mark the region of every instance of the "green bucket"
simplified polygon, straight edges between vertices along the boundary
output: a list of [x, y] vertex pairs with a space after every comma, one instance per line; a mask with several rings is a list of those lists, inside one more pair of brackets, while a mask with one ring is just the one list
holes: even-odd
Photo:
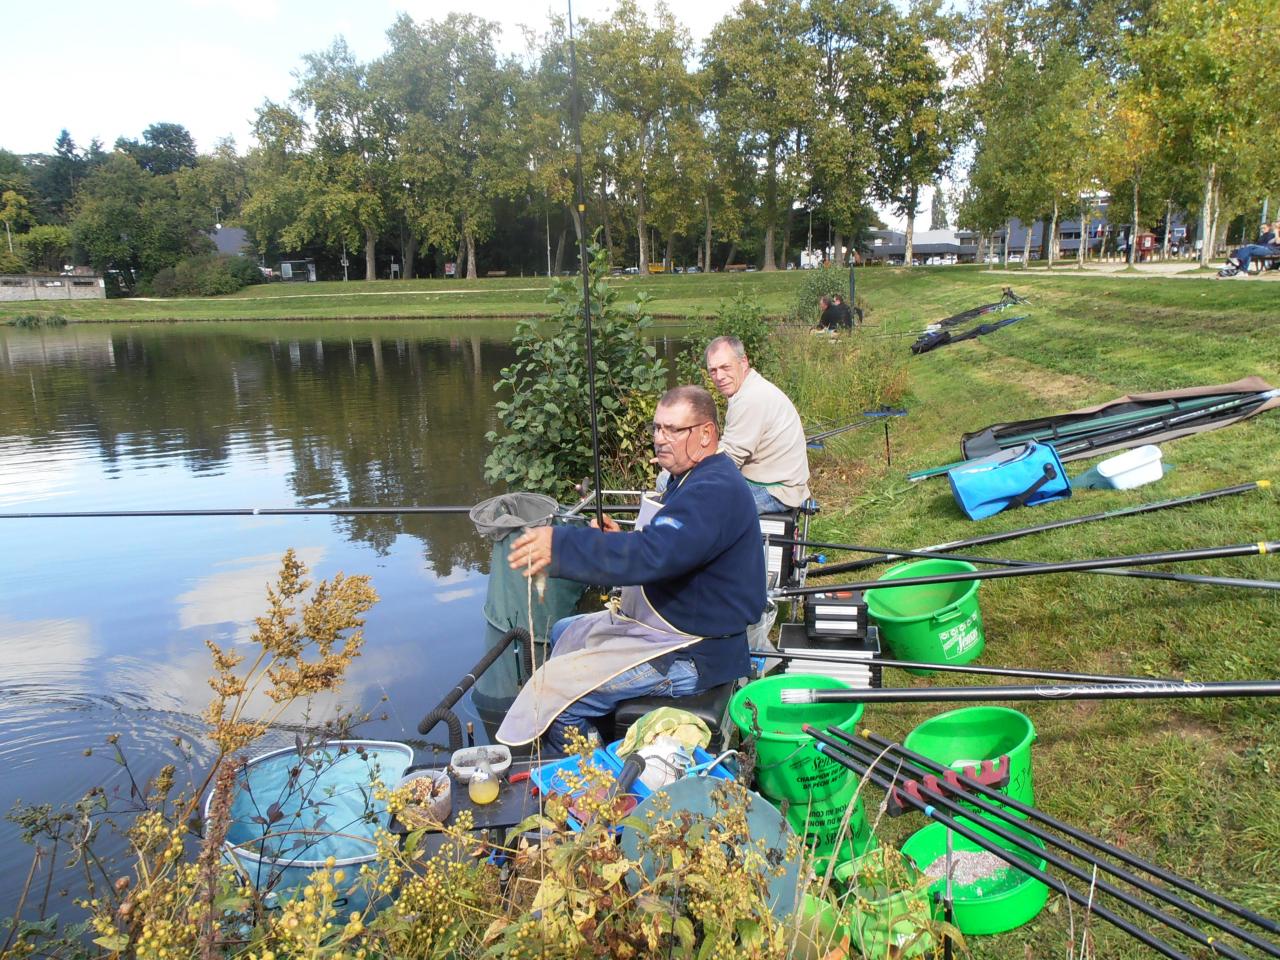
[[982, 760], [1009, 755], [1009, 785], [1001, 791], [1027, 805], [1034, 805], [1034, 795], [1031, 758], [1031, 747], [1036, 738], [1035, 726], [1026, 715], [1011, 708], [999, 706], [981, 706], [959, 709], [940, 714], [921, 723], [907, 735], [903, 742], [905, 748], [959, 771]]
[[[1049, 887], [1012, 866], [1005, 866], [968, 883], [953, 882], [952, 889], [954, 925], [965, 935], [984, 935], [1002, 933], [1016, 928], [1035, 918], [1046, 904]], [[903, 844], [902, 852], [911, 858], [922, 872], [941, 857], [945, 857], [947, 827], [940, 823], [933, 823], [916, 832]], [[1044, 870], [1045, 860], [989, 832], [983, 825], [986, 821], [980, 818], [974, 821], [961, 817], [957, 821], [1032, 866]], [[978, 844], [953, 832], [952, 843], [953, 858], [960, 854], [979, 855], [985, 852]], [[1042, 841], [1002, 822], [1003, 828], [1024, 838], [1034, 846], [1044, 848]], [[940, 877], [929, 889], [939, 896], [945, 895], [945, 879]]]
[[842, 681], [821, 675], [785, 674], [751, 682], [736, 692], [729, 703], [729, 716], [740, 731], [742, 742], [754, 738], [756, 755], [755, 778], [760, 793], [774, 802], [808, 803], [831, 798], [847, 791], [856, 778], [850, 770], [816, 749], [815, 740], [801, 729], [807, 723], [821, 730], [833, 725], [852, 734], [863, 713], [863, 704], [850, 702], [825, 704], [781, 704], [781, 690], [794, 688], [833, 689], [852, 689]]
[[[859, 782], [855, 776], [844, 790], [827, 799], [789, 803], [785, 815], [790, 826], [799, 834], [816, 859], [835, 857], [840, 862], [861, 855], [874, 843], [862, 798], [858, 793]], [[852, 803], [853, 808], [842, 834], [841, 828], [846, 812]]]
[[825, 900], [805, 893], [798, 924], [794, 915], [783, 922], [789, 936], [794, 930], [795, 938], [789, 956], [795, 960], [820, 960], [830, 956], [840, 945], [846, 934], [839, 912], [834, 905]]
[[[879, 625], [881, 637], [897, 659], [931, 663], [967, 663], [980, 656], [985, 642], [977, 597], [980, 581], [971, 580], [892, 588], [874, 588], [864, 593], [868, 614]], [[959, 560], [932, 559], [895, 564], [880, 577], [880, 581], [976, 571], [975, 565]], [[917, 675], [928, 675], [933, 671], [913, 670]]]
[[[846, 914], [851, 946], [865, 958], [876, 960], [890, 956], [897, 958], [911, 958], [934, 954], [935, 941], [931, 928], [941, 915], [940, 907], [913, 862], [892, 849], [881, 848], [837, 867], [834, 875], [838, 886], [845, 891], [841, 901]], [[898, 857], [904, 861], [893, 882], [887, 882], [885, 864]]]

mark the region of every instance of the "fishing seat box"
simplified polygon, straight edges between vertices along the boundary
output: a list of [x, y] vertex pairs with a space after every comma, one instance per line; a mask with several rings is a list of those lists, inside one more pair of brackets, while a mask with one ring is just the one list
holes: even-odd
[[867, 607], [862, 592], [844, 590], [810, 595], [805, 602], [804, 623], [810, 638], [845, 636], [860, 639], [867, 637], [868, 621]]
[[[795, 553], [798, 547], [788, 544], [773, 544], [765, 543], [766, 571], [766, 582], [770, 585], [782, 586], [791, 584], [795, 573]], [[794, 509], [786, 512], [761, 514], [759, 520], [762, 536], [774, 536], [791, 539], [795, 538], [797, 511]]]
[[878, 627], [870, 625], [860, 638], [845, 634], [833, 635], [814, 634], [802, 623], [786, 623], [781, 626], [777, 649], [782, 653], [820, 654], [830, 658], [825, 660], [796, 660], [787, 662], [784, 672], [799, 674], [818, 674], [840, 680], [855, 689], [881, 688], [883, 667], [878, 662], [881, 652]]
[[619, 702], [614, 709], [612, 739], [623, 738], [630, 726], [650, 711], [663, 707], [672, 707], [688, 711], [703, 720], [711, 731], [712, 736], [708, 749], [712, 754], [717, 753], [723, 748], [723, 729], [729, 703], [737, 686], [736, 682], [731, 681], [698, 694], [685, 697], [647, 696]]

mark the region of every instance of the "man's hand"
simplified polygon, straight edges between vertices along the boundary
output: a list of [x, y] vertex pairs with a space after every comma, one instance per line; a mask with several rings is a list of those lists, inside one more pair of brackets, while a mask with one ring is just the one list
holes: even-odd
[[520, 571], [527, 577], [532, 577], [550, 565], [552, 556], [552, 526], [542, 526], [526, 530], [512, 545], [509, 552], [509, 565], [511, 569]]
[[603, 529], [605, 532], [614, 533], [622, 532], [619, 524], [615, 521], [607, 514], [602, 514], [603, 520], [603, 527], [601, 528], [595, 519], [590, 520], [590, 527], [598, 529]]

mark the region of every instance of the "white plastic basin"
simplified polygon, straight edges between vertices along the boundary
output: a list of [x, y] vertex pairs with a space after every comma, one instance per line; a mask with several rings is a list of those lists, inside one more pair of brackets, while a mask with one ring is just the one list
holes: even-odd
[[1102, 461], [1097, 466], [1098, 474], [1112, 487], [1118, 489], [1127, 489], [1143, 485], [1160, 479], [1163, 474], [1162, 453], [1159, 447], [1154, 445], [1144, 445]]

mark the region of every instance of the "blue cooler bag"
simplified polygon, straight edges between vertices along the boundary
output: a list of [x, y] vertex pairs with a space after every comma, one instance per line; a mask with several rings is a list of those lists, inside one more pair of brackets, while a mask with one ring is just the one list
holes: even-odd
[[1029, 506], [1070, 497], [1071, 487], [1054, 446], [1031, 441], [964, 464], [950, 471], [948, 476], [956, 502], [970, 519], [976, 520], [991, 516], [1010, 507]]

